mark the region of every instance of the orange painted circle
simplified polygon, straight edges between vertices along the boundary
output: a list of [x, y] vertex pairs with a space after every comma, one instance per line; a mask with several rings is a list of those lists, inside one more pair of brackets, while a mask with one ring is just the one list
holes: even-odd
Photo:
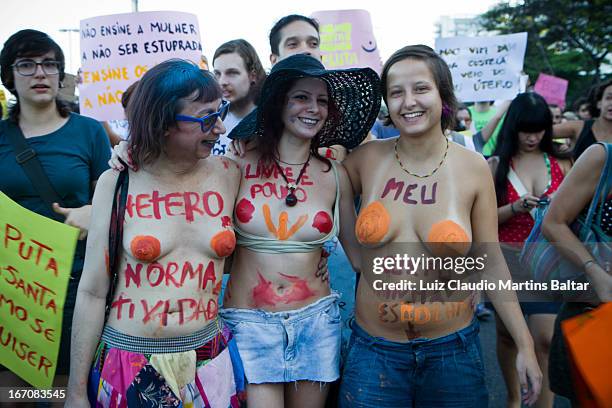
[[148, 235], [140, 235], [133, 238], [130, 244], [130, 247], [133, 257], [139, 260], [146, 262], [152, 262], [157, 259], [160, 255], [160, 241], [155, 237]]

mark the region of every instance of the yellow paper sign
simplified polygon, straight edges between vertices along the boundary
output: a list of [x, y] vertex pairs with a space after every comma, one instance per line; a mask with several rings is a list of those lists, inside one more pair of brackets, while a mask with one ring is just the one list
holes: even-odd
[[78, 229], [55, 221], [25, 209], [0, 192], [0, 363], [29, 383], [39, 388], [50, 388], [55, 374], [61, 334], [63, 308], [78, 234]]
[[0, 102], [1, 110], [0, 119], [2, 119], [5, 117], [7, 117], [7, 100], [5, 92], [1, 89], [0, 90]]

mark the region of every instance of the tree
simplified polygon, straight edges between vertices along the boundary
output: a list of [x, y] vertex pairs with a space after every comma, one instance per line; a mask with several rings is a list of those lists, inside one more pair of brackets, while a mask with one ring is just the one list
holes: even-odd
[[612, 13], [612, 3], [608, 0], [581, 1], [561, 0], [525, 0], [517, 4], [500, 3], [481, 16], [481, 24], [487, 31], [496, 31], [502, 34], [521, 32], [528, 32], [528, 38], [524, 69], [533, 81], [541, 71], [570, 80], [567, 101], [574, 101], [578, 96], [586, 94], [589, 87], [600, 82], [607, 75], [602, 75], [602, 68], [609, 65], [612, 47], [612, 25], [609, 20]]

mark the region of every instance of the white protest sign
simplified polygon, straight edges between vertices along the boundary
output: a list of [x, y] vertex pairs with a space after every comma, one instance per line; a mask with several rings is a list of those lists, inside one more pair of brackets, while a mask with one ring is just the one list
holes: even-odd
[[172, 58], [188, 59], [195, 63], [201, 63], [202, 49], [197, 17], [189, 13], [165, 11], [166, 12], [141, 12], [96, 17], [80, 21], [80, 46], [82, 81], [79, 87], [81, 114], [105, 121], [125, 118], [121, 103], [121, 96], [127, 87], [142, 77], [146, 71], [156, 64]]
[[451, 71], [457, 98], [464, 102], [487, 101], [501, 99], [513, 99], [520, 91], [520, 78], [526, 47], [527, 33], [512, 34], [489, 37], [460, 37], [440, 38], [436, 39], [435, 49], [447, 63]]

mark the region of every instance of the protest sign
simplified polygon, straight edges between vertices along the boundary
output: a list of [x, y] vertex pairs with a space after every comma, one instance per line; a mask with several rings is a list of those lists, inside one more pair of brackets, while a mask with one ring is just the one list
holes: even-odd
[[440, 38], [436, 39], [435, 49], [447, 63], [451, 71], [457, 98], [464, 102], [488, 101], [502, 99], [511, 100], [519, 93], [521, 72], [526, 48], [527, 33], [512, 34], [489, 37], [460, 37]]
[[80, 50], [82, 74], [82, 82], [79, 87], [80, 95], [80, 108], [81, 114], [100, 120], [124, 119], [124, 115], [121, 103], [121, 96], [127, 87], [142, 77], [148, 69], [159, 63], [172, 58], [187, 59], [200, 64], [202, 53], [197, 16], [188, 13], [176, 12], [140, 12], [96, 17], [80, 21]]
[[568, 87], [568, 81], [562, 78], [540, 73], [534, 87], [534, 91], [542, 96], [550, 104], [556, 104], [563, 110], [565, 107], [565, 100]]
[[340, 69], [369, 67], [380, 73], [382, 69], [382, 63], [373, 31], [370, 15], [366, 10], [337, 10], [333, 11], [318, 11], [311, 16], [317, 20], [320, 26], [320, 48], [322, 56], [322, 62], [327, 69]]
[[1, 89], [0, 90], [0, 106], [1, 110], [0, 119], [3, 119], [4, 116], [6, 116], [7, 110], [7, 100], [5, 92]]
[[79, 229], [52, 220], [23, 208], [0, 192], [0, 229], [1, 233], [0, 256], [0, 363], [29, 383], [39, 388], [50, 388], [55, 374], [61, 334], [63, 308]]

